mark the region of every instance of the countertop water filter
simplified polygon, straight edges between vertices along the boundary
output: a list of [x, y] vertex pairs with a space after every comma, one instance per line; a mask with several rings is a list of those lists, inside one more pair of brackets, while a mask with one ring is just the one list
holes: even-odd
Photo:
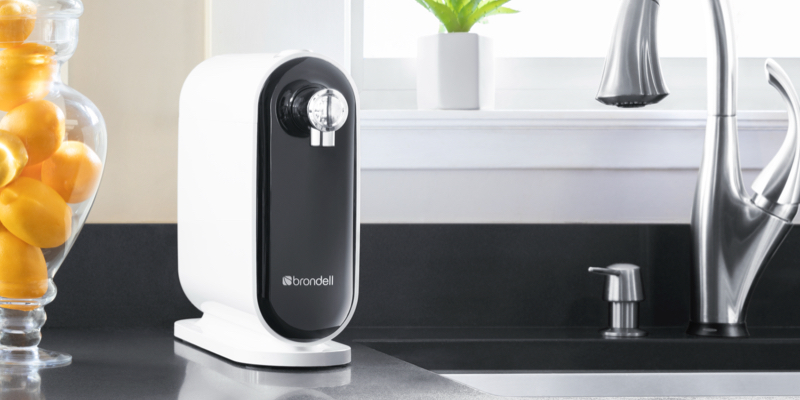
[[183, 87], [180, 100], [178, 174], [178, 245], [180, 282], [189, 300], [204, 313], [202, 318], [177, 321], [174, 328], [175, 337], [236, 362], [263, 366], [312, 367], [340, 365], [350, 363], [350, 348], [330, 340], [342, 331], [352, 317], [358, 296], [359, 231], [358, 98], [354, 83], [340, 67], [324, 56], [304, 51], [290, 51], [277, 54], [222, 55], [207, 59], [192, 71]]

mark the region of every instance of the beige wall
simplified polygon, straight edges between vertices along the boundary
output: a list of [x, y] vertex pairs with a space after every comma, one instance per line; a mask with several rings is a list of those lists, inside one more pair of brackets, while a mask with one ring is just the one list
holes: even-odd
[[86, 11], [80, 21], [80, 43], [69, 67], [69, 84], [95, 102], [105, 118], [108, 131], [108, 152], [104, 175], [95, 205], [89, 217], [89, 222], [100, 223], [131, 222], [176, 222], [178, 101], [182, 83], [192, 68], [204, 59], [204, 2], [199, 0], [83, 0]]

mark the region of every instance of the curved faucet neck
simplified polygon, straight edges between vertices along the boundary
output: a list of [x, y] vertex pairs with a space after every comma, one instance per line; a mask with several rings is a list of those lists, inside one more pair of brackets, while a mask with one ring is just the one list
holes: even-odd
[[738, 60], [736, 52], [732, 10], [730, 6], [729, 0], [708, 0], [710, 7], [710, 14], [713, 25], [713, 45], [709, 47], [707, 64], [708, 74], [708, 111], [710, 116], [735, 116], [737, 107], [737, 92]]

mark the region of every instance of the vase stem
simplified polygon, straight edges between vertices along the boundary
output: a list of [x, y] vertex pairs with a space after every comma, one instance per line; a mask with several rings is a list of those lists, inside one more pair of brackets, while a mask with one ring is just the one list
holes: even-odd
[[[41, 329], [46, 320], [46, 314], [43, 305], [33, 306], [12, 304], [0, 305], [0, 366], [56, 367], [70, 364], [72, 357], [66, 354], [42, 349], [38, 347], [42, 337]], [[42, 303], [47, 304], [54, 297], [54, 287], [52, 284], [49, 293], [53, 293]]]
[[0, 346], [12, 348], [28, 348], [38, 346], [41, 340], [41, 329], [46, 320], [46, 314], [42, 306], [29, 310], [21, 310], [9, 308], [4, 308], [12, 306], [6, 306], [0, 309]]

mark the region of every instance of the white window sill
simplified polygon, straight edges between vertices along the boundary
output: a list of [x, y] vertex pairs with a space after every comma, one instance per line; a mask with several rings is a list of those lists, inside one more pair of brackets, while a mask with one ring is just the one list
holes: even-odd
[[[390, 110], [362, 110], [360, 114], [361, 128], [361, 166], [367, 170], [530, 169], [605, 169], [672, 170], [695, 169], [699, 166], [707, 117], [705, 111], [621, 110], [596, 111], [451, 111]], [[786, 113], [778, 111], [741, 111], [739, 115], [741, 164], [744, 169], [761, 169], [772, 157], [784, 138], [787, 127]]]

